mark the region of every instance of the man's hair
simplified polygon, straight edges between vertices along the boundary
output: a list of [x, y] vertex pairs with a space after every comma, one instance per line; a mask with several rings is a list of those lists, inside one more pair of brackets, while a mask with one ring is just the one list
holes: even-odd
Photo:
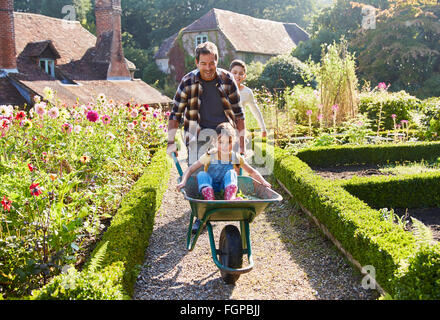
[[196, 48], [195, 52], [195, 56], [198, 63], [201, 54], [205, 54], [203, 55], [210, 54], [214, 54], [215, 56], [215, 60], [218, 61], [218, 50], [217, 46], [213, 43], [208, 41], [198, 45]]
[[239, 66], [243, 68], [245, 73], [247, 73], [247, 68], [246, 63], [241, 60], [237, 59], [231, 62], [229, 70], [231, 71], [235, 66]]
[[228, 122], [222, 122], [216, 127], [216, 131], [217, 135], [223, 135], [228, 136], [234, 139], [235, 135], [235, 131], [232, 125]]

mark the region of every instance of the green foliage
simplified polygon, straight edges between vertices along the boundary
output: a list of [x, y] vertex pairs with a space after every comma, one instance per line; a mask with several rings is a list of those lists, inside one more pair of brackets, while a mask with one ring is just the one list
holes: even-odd
[[418, 110], [420, 106], [421, 101], [417, 98], [404, 91], [396, 92], [392, 93], [385, 90], [371, 90], [373, 91], [362, 92], [359, 97], [360, 97], [359, 111], [366, 114], [371, 121], [373, 130], [390, 130], [394, 129], [394, 122], [392, 116], [394, 113], [396, 116], [396, 124], [399, 124], [401, 120], [411, 120], [411, 111]]
[[307, 114], [308, 109], [312, 111], [312, 117], [315, 122], [320, 111], [318, 107], [319, 103], [319, 96], [318, 92], [311, 87], [301, 85], [297, 85], [292, 88], [288, 88], [284, 91], [283, 96], [285, 103], [285, 107], [287, 108], [288, 112], [292, 114], [294, 119], [298, 122], [307, 125], [309, 118]]
[[[380, 211], [372, 209], [366, 204], [346, 191], [337, 183], [333, 183], [314, 174], [310, 167], [298, 158], [281, 149], [275, 147], [274, 154], [274, 176], [281, 181], [293, 195], [294, 199], [313, 214], [341, 244], [344, 249], [362, 265], [373, 265], [376, 270], [376, 281], [393, 297], [399, 299], [438, 299], [439, 289], [440, 253], [438, 245], [420, 248], [414, 235], [388, 219]], [[338, 162], [345, 162], [342, 157]], [[257, 149], [262, 145], [256, 144]]]
[[152, 233], [155, 216], [161, 204], [162, 197], [167, 185], [162, 181], [167, 181], [171, 167], [171, 162], [164, 149], [160, 150], [154, 156], [151, 163], [129, 193], [125, 196], [117, 213], [101, 241], [92, 253], [89, 261], [83, 271], [79, 272], [72, 268], [67, 273], [54, 278], [50, 283], [40, 290], [33, 292], [33, 299], [37, 300], [54, 299], [63, 299], [76, 300], [91, 299], [113, 300], [128, 299], [133, 292], [133, 288], [137, 275], [137, 266], [142, 263], [145, 251]]
[[394, 7], [377, 15], [376, 28], [367, 32], [359, 32], [351, 42], [353, 49], [358, 52], [359, 70], [359, 77], [371, 82], [386, 82], [391, 84], [390, 90], [395, 91], [404, 90], [420, 98], [424, 98], [438, 94], [438, 81], [440, 72], [438, 68], [440, 56], [440, 44], [435, 39], [439, 38], [440, 23], [438, 19], [440, 12], [440, 5], [431, 6], [414, 4], [412, 5]]
[[289, 87], [300, 84], [304, 85], [305, 83], [302, 75], [303, 75], [307, 66], [296, 58], [295, 58], [290, 55], [286, 54], [287, 55], [282, 55], [271, 58], [265, 65], [260, 78], [259, 84], [271, 90], [275, 88], [279, 88], [283, 89]]
[[341, 38], [340, 42], [322, 46], [322, 58], [318, 64], [308, 60], [309, 79], [313, 78], [317, 81], [320, 95], [321, 112], [323, 116], [323, 122], [326, 127], [333, 126], [356, 115], [358, 106], [358, 92], [357, 90], [358, 82], [355, 71], [356, 65], [354, 56], [348, 52], [346, 39]]
[[440, 300], [440, 245], [437, 243], [436, 245], [426, 246], [422, 247], [409, 261], [407, 268], [403, 268], [394, 281], [394, 285], [396, 289], [394, 298], [402, 300], [407, 299], [412, 300], [416, 299], [423, 300]]
[[440, 139], [440, 98], [432, 98], [421, 101], [421, 107], [422, 115], [420, 121], [423, 128], [425, 129], [424, 134], [426, 138], [432, 140], [436, 140]]
[[319, 166], [323, 167], [337, 165], [366, 164], [384, 164], [398, 162], [409, 161], [434, 160], [440, 156], [440, 143], [436, 142], [424, 142], [422, 143], [407, 143], [397, 144], [367, 145], [357, 146], [347, 145], [327, 147], [314, 147], [298, 151], [296, 155], [303, 161], [312, 166]]

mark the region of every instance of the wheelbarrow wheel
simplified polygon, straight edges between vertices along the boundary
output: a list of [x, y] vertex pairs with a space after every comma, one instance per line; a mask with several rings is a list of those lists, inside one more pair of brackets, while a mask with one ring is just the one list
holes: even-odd
[[[241, 237], [240, 232], [236, 226], [232, 225], [228, 225], [223, 228], [220, 237], [219, 244], [220, 254], [219, 259], [222, 264], [227, 267], [237, 269], [242, 267], [243, 261], [243, 254], [242, 241]], [[221, 275], [225, 283], [230, 284], [235, 284], [241, 274], [232, 274], [226, 271], [221, 270]]]

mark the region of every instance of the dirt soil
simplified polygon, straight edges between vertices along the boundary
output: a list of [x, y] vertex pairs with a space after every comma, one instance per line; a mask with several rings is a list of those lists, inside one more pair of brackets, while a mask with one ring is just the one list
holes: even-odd
[[376, 175], [393, 175], [390, 173], [386, 173], [379, 171], [380, 167], [376, 165], [350, 165], [346, 166], [321, 167], [311, 167], [315, 172], [318, 175], [324, 178], [335, 180], [336, 179], [349, 179], [355, 176], [361, 177], [366, 176], [366, 177]]

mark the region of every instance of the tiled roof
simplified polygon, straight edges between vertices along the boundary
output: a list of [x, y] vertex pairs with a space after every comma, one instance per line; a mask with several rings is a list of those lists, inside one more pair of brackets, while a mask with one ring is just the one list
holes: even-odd
[[243, 52], [248, 52], [273, 55], [283, 54], [289, 52], [298, 45], [299, 41], [304, 41], [308, 39], [307, 33], [294, 23], [285, 23], [268, 20], [253, 18], [253, 17], [224, 10], [214, 9], [219, 28], [234, 47], [236, 51]]
[[[98, 94], [102, 93], [116, 101], [129, 101], [152, 104], [157, 103], [170, 103], [171, 99], [163, 95], [157, 90], [140, 80], [124, 81], [106, 81], [110, 58], [110, 40], [104, 37], [95, 49], [97, 38], [77, 22], [58, 19], [36, 14], [14, 12], [15, 34], [16, 41], [18, 74], [9, 74], [10, 78], [21, 84], [33, 93], [43, 95], [44, 87], [52, 87], [56, 92], [59, 99], [69, 104], [75, 104], [77, 98], [84, 103], [95, 99]], [[53, 78], [40, 69], [33, 57], [46, 43], [46, 47], [49, 40], [60, 57], [57, 61], [56, 74], [71, 80], [78, 85], [67, 85]], [[129, 68], [134, 69], [135, 65], [127, 60]]]
[[23, 106], [26, 102], [26, 101], [21, 95], [18, 91], [10, 82], [7, 78], [0, 78], [0, 105], [18, 105]]
[[[230, 11], [218, 9], [214, 8], [197, 20], [185, 28], [182, 32], [198, 32], [210, 30], [220, 30], [231, 43], [235, 50], [239, 52], [246, 52], [260, 54], [275, 55], [284, 54], [290, 51], [297, 46], [300, 41], [305, 41], [309, 39], [309, 35], [295, 23], [285, 23], [262, 19], [258, 19], [247, 15], [240, 14]], [[165, 58], [171, 47], [170, 41], [174, 41], [177, 35], [169, 38], [163, 42], [155, 58]]]

